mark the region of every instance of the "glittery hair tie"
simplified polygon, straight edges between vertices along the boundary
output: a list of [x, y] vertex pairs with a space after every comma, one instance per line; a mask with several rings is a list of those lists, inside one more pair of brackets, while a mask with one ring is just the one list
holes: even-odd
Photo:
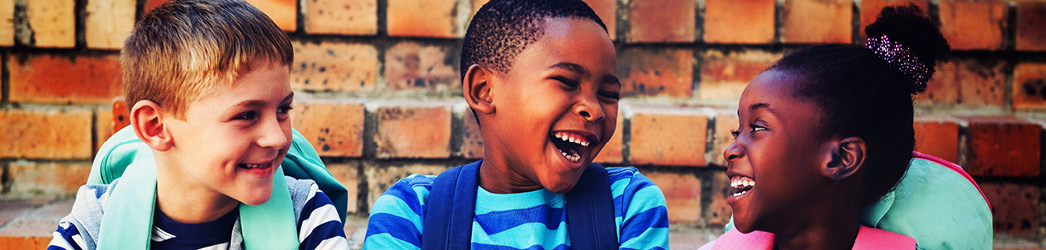
[[913, 84], [912, 94], [916, 94], [925, 90], [927, 81], [934, 72], [934, 68], [926, 65], [920, 62], [918, 57], [914, 55], [910, 48], [898, 42], [891, 40], [884, 34], [878, 37], [869, 37], [866, 43], [866, 48], [870, 49], [882, 59], [886, 61], [892, 66], [898, 69], [908, 77]]

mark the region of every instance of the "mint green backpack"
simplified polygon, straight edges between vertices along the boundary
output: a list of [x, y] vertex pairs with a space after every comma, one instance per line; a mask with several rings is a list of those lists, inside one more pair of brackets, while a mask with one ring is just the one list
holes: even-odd
[[[150, 245], [156, 196], [156, 168], [151, 148], [139, 140], [131, 127], [125, 127], [117, 132], [102, 145], [92, 164], [88, 184], [108, 184], [122, 176], [120, 189], [115, 189], [109, 198], [102, 220], [98, 245], [98, 249], [147, 249]], [[241, 204], [239, 208], [241, 228], [246, 249], [297, 249], [299, 241], [293, 206], [284, 176], [314, 180], [322, 191], [330, 198], [344, 223], [348, 197], [347, 190], [327, 170], [313, 147], [298, 131], [292, 129], [292, 145], [280, 167], [276, 170], [272, 195], [267, 203], [255, 206]]]

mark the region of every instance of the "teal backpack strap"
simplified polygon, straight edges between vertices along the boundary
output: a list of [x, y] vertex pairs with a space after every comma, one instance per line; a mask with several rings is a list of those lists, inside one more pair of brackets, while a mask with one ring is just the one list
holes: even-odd
[[269, 200], [265, 203], [254, 206], [243, 204], [239, 205], [239, 210], [241, 218], [240, 223], [246, 249], [297, 249], [299, 244], [296, 222], [292, 203], [282, 168], [276, 168], [273, 184], [273, 190]]
[[[98, 249], [102, 250], [113, 249], [148, 249], [150, 245], [156, 196], [156, 170], [152, 153], [148, 154], [138, 154], [134, 164], [126, 167], [127, 174], [135, 178], [125, 178], [118, 184], [121, 188], [113, 190], [110, 196], [101, 221]], [[138, 150], [149, 150], [145, 143], [139, 143], [138, 147], [146, 147]]]

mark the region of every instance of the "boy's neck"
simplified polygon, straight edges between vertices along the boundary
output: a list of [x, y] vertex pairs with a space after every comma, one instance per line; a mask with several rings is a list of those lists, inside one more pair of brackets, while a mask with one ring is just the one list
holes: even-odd
[[543, 188], [540, 183], [533, 182], [507, 165], [503, 158], [493, 156], [489, 157], [484, 157], [483, 161], [480, 166], [478, 183], [481, 187], [489, 192], [497, 194], [501, 194], [518, 193], [538, 190]]
[[173, 161], [165, 160], [161, 153], [157, 152], [157, 181], [156, 208], [163, 212], [169, 219], [182, 223], [201, 223], [215, 220], [237, 208], [240, 203], [232, 198], [201, 185], [198, 181], [192, 178], [180, 167], [176, 166]]

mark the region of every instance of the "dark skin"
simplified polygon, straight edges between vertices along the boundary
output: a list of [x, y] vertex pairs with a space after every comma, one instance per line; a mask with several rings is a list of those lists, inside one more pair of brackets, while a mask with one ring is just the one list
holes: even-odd
[[[484, 159], [480, 168], [479, 186], [492, 193], [520, 193], [544, 188], [555, 193], [565, 193], [572, 189], [585, 169], [612, 136], [616, 126], [618, 101], [620, 94], [620, 84], [616, 75], [616, 53], [607, 32], [596, 23], [588, 20], [569, 18], [548, 18], [543, 22], [544, 34], [539, 40], [529, 45], [516, 56], [508, 72], [492, 71], [482, 65], [472, 65], [467, 71], [462, 85], [466, 101], [479, 118], [484, 144]], [[559, 137], [570, 138], [578, 143], [564, 141]]]
[[852, 249], [859, 229], [858, 217], [863, 208], [858, 199], [860, 170], [865, 160], [866, 144], [861, 138], [826, 135], [820, 135], [821, 110], [815, 102], [794, 96], [797, 79], [789, 72], [772, 70], [761, 73], [744, 90], [739, 103], [739, 128], [735, 133], [736, 139], [723, 154], [728, 163], [728, 175], [733, 179], [754, 182], [753, 188], [740, 195], [728, 194], [728, 202], [733, 209], [736, 228], [744, 234], [757, 230], [775, 233], [775, 249]]

